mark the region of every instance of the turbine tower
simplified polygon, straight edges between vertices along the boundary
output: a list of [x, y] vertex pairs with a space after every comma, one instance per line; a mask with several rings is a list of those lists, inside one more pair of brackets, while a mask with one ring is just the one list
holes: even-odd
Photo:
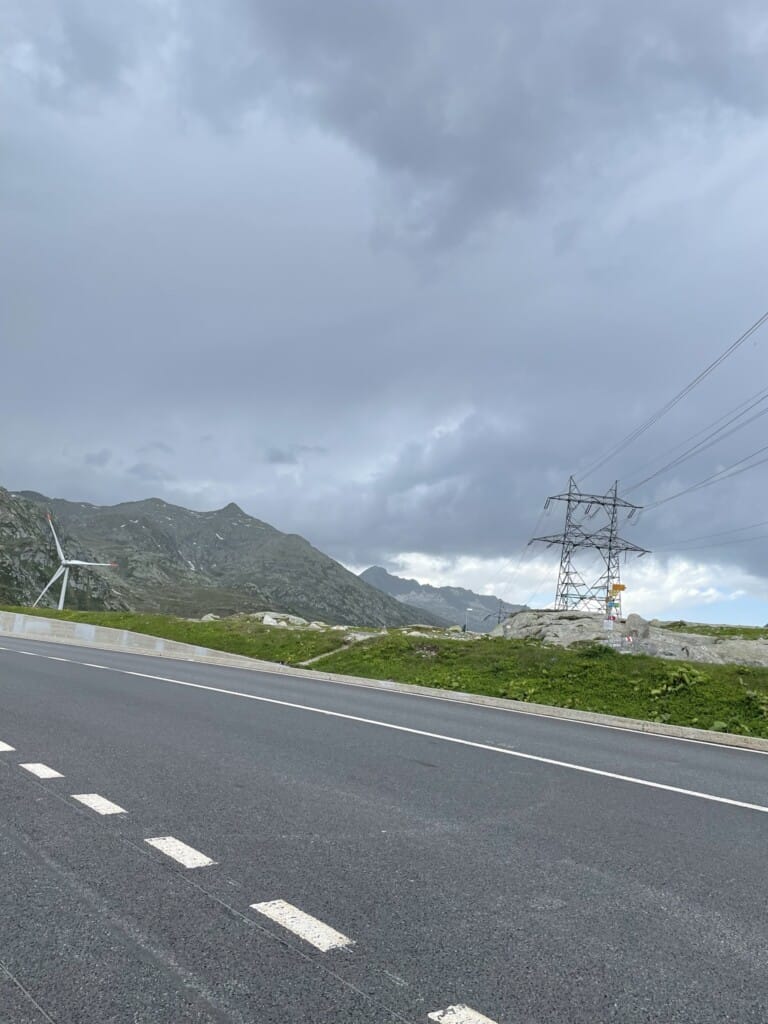
[[51, 529], [60, 563], [58, 568], [33, 605], [35, 608], [50, 588], [59, 578], [63, 577], [58, 605], [59, 610], [63, 610], [70, 569], [74, 567], [116, 567], [117, 563], [113, 562], [107, 563], [98, 563], [66, 558], [62, 549], [53, 524], [51, 514], [47, 512], [47, 519]]

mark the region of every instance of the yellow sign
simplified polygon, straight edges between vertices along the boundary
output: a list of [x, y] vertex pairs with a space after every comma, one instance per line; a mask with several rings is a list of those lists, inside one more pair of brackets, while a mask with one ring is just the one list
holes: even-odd
[[619, 583], [613, 583], [611, 589], [613, 593], [621, 592], [626, 590], [626, 585]]

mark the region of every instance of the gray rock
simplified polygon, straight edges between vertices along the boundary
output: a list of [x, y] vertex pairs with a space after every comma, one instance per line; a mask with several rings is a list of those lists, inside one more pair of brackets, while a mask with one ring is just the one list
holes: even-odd
[[525, 610], [516, 613], [492, 630], [492, 635], [513, 639], [538, 639], [545, 643], [568, 647], [576, 641], [596, 641], [605, 639], [605, 632], [602, 615], [577, 611], [543, 611]]
[[635, 640], [647, 640], [650, 636], [650, 623], [635, 612], [627, 616], [625, 628], [626, 633]]
[[575, 611], [522, 611], [510, 617], [493, 631], [493, 635], [509, 638], [536, 639], [548, 644], [567, 647], [578, 641], [602, 642], [624, 653], [643, 653], [663, 658], [713, 664], [741, 664], [768, 667], [768, 645], [763, 639], [753, 640], [678, 632], [655, 626], [636, 615], [630, 615], [625, 623], [617, 622], [613, 631], [605, 629], [602, 615]]

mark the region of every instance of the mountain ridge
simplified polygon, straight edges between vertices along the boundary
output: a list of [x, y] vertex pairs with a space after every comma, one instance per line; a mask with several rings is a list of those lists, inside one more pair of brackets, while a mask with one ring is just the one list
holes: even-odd
[[234, 501], [220, 509], [198, 512], [155, 498], [104, 505], [48, 497], [36, 491], [6, 491], [0, 487], [0, 523], [13, 520], [15, 526], [0, 532], [0, 549], [5, 553], [2, 598], [6, 604], [31, 603], [55, 570], [57, 561], [43, 512], [52, 512], [66, 556], [119, 563], [115, 570], [91, 570], [74, 582], [71, 607], [87, 607], [89, 584], [97, 589], [91, 606], [158, 612], [190, 617], [212, 612], [221, 615], [254, 611], [277, 610], [337, 624], [400, 626], [426, 620], [431, 624], [442, 624], [418, 609], [409, 608], [365, 582], [297, 534], [288, 534], [244, 512]]
[[416, 580], [393, 575], [381, 566], [372, 566], [358, 574], [362, 579], [403, 603], [419, 609], [423, 613], [431, 613], [454, 624], [462, 625], [466, 624], [468, 629], [475, 632], [489, 632], [499, 619], [526, 607], [506, 602], [494, 595], [481, 595], [465, 588], [449, 586], [438, 587], [420, 583]]

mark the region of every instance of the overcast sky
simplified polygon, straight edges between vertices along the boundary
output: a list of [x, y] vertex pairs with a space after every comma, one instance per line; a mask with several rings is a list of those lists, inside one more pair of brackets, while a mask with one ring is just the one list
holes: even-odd
[[[0, 334], [4, 428], [0, 433], [0, 484], [101, 503], [155, 496], [201, 510], [234, 502], [281, 529], [298, 532], [352, 568], [377, 563], [428, 582], [461, 584], [542, 605], [553, 597], [556, 563], [546, 551], [519, 558], [547, 495], [564, 489], [572, 472], [586, 488], [605, 489], [617, 476], [627, 488], [669, 460], [669, 450], [767, 385], [768, 325], [627, 451], [582, 482], [587, 467], [685, 384], [768, 308], [766, 273], [768, 130], [768, 12], [762, 0], [539, 0], [538, 4], [501, 0], [134, 0], [4, 0], [1, 7]], [[768, 519], [766, 466], [644, 513], [625, 533], [657, 554], [626, 566], [627, 608], [650, 615], [768, 621], [768, 525], [722, 539], [757, 540], [696, 548], [692, 539]], [[767, 444], [768, 415], [629, 494], [650, 505]], [[555, 508], [537, 527], [550, 534], [562, 527]]]

